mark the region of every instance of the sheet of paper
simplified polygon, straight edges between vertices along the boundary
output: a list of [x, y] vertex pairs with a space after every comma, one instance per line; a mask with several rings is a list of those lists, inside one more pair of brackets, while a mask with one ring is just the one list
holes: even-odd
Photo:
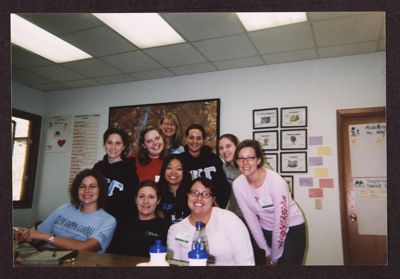
[[309, 139], [309, 145], [321, 145], [323, 144], [323, 140], [322, 136], [310, 136]]
[[314, 168], [314, 177], [328, 177], [328, 168]]
[[330, 179], [319, 179], [319, 187], [322, 188], [332, 188], [334, 187], [334, 183], [333, 179], [329, 178]]
[[300, 177], [299, 180], [299, 186], [301, 186], [312, 187], [313, 185], [313, 178], [311, 177]]
[[318, 147], [317, 150], [317, 154], [321, 156], [330, 156], [332, 152], [332, 151], [331, 147], [326, 147], [327, 146], [323, 147]]
[[307, 190], [309, 190], [309, 197], [312, 198], [323, 198], [323, 189], [321, 188], [312, 188]]

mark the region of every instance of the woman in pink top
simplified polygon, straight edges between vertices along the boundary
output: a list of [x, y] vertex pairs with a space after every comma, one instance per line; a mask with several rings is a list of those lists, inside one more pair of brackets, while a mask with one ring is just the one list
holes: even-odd
[[239, 206], [254, 238], [260, 248], [266, 251], [267, 264], [296, 264], [301, 265], [303, 262], [306, 244], [306, 238], [305, 223], [303, 215], [296, 203], [292, 199], [286, 181], [277, 173], [269, 169], [263, 168], [264, 158], [260, 147], [258, 141], [254, 140], [244, 140], [237, 147], [235, 154], [235, 159], [242, 174], [233, 182], [233, 191]]

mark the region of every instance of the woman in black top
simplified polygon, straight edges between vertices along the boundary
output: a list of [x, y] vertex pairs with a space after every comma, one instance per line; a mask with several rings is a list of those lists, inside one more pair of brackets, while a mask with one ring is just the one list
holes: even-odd
[[162, 244], [166, 247], [166, 239], [169, 226], [167, 221], [157, 216], [156, 212], [156, 208], [160, 201], [160, 196], [157, 184], [154, 181], [146, 180], [140, 183], [138, 191], [135, 197], [136, 204], [138, 213], [137, 218], [133, 218], [129, 223], [126, 223], [123, 229], [119, 234], [112, 248], [107, 250], [108, 253], [129, 255], [145, 257], [149, 257], [149, 248], [154, 245], [157, 239], [161, 240]]
[[186, 193], [191, 181], [189, 174], [184, 164], [181, 155], [176, 154], [172, 154], [165, 158], [160, 173], [160, 179], [158, 183], [161, 195], [161, 201], [158, 207], [159, 214], [172, 224], [180, 221], [191, 213], [187, 205], [187, 197]]
[[226, 177], [221, 160], [212, 150], [208, 145], [204, 145], [207, 136], [204, 127], [199, 124], [191, 124], [186, 130], [185, 137], [186, 135], [186, 142], [185, 151], [182, 155], [184, 160], [184, 164], [188, 168], [192, 181], [199, 177], [204, 177], [212, 181], [216, 188], [215, 196], [217, 205], [222, 208], [226, 208], [231, 191], [231, 187]]

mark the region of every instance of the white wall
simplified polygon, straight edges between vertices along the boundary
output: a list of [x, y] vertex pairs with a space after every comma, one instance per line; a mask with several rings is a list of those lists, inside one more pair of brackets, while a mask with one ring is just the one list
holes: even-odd
[[[97, 113], [101, 115], [101, 131], [106, 130], [108, 123], [108, 107], [117, 106], [214, 98], [221, 98], [220, 125], [220, 133], [234, 133], [241, 139], [252, 138], [252, 110], [275, 107], [308, 106], [308, 136], [323, 136], [324, 145], [332, 147], [332, 155], [324, 159], [324, 164], [329, 170], [329, 174], [334, 180], [334, 189], [325, 189], [322, 210], [316, 210], [314, 200], [308, 197], [308, 189], [298, 186], [299, 175], [295, 175], [295, 199], [303, 210], [307, 219], [309, 235], [309, 243], [306, 265], [343, 265], [338, 184], [336, 118], [336, 109], [385, 106], [385, 78], [383, 74], [385, 66], [385, 52], [369, 54], [307, 61], [216, 72], [169, 78], [82, 89], [46, 93], [45, 104], [46, 116], [89, 114]], [[45, 153], [42, 158], [42, 164], [40, 191], [38, 195], [38, 218], [44, 218], [61, 203], [68, 201], [66, 188], [70, 158], [70, 153]], [[102, 158], [103, 152], [99, 136], [98, 158]], [[14, 90], [13, 94], [18, 95], [22, 93]], [[309, 147], [309, 154], [314, 151]]]

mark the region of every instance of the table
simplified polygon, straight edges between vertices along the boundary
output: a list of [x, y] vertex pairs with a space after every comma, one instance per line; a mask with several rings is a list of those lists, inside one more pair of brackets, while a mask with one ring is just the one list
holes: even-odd
[[19, 263], [15, 263], [15, 267], [21, 268], [40, 267], [133, 267], [140, 263], [149, 261], [149, 258], [124, 255], [110, 254], [100, 254], [96, 252], [84, 251], [80, 251], [77, 257], [73, 261], [67, 260], [63, 263], [59, 265], [24, 265]]

